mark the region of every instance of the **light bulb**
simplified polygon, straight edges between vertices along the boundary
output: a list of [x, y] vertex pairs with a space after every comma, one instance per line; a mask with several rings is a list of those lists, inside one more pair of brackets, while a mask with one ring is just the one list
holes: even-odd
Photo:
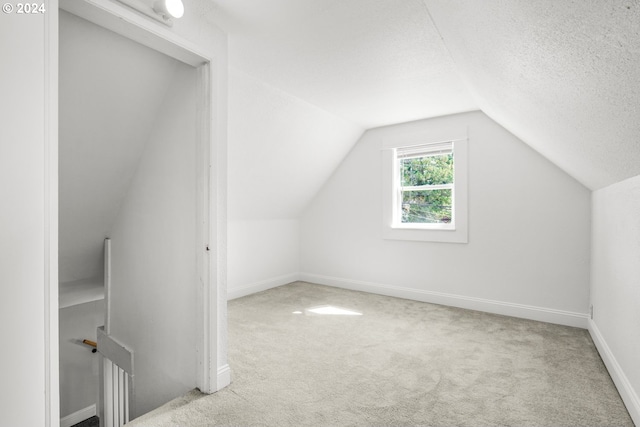
[[157, 12], [167, 17], [180, 18], [184, 15], [184, 6], [181, 0], [160, 0], [155, 2], [153, 9]]

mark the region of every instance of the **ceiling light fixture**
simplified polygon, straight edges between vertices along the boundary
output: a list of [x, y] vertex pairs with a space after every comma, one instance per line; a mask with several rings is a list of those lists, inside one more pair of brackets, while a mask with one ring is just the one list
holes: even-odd
[[171, 27], [173, 24], [172, 18], [181, 18], [184, 14], [184, 5], [181, 0], [159, 0], [155, 2], [153, 8], [139, 0], [116, 0], [119, 2], [153, 19]]
[[178, 19], [182, 17], [184, 13], [184, 6], [181, 0], [159, 0], [155, 2], [155, 3], [153, 8], [155, 12], [161, 15], [166, 19], [174, 18]]

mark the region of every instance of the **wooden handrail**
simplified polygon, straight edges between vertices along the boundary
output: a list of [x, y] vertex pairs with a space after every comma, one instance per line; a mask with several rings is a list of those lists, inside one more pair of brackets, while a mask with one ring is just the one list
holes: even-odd
[[92, 353], [96, 353], [97, 351], [97, 343], [94, 341], [86, 339], [83, 339], [83, 344], [85, 344], [91, 347], [93, 347], [92, 352]]

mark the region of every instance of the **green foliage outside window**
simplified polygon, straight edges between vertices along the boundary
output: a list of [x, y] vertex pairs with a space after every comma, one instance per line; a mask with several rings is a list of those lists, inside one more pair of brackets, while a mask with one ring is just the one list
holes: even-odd
[[[402, 191], [402, 223], [450, 223], [452, 219], [452, 189], [424, 189], [417, 191]], [[454, 170], [453, 154], [403, 159], [400, 160], [402, 187], [413, 186], [453, 184]]]

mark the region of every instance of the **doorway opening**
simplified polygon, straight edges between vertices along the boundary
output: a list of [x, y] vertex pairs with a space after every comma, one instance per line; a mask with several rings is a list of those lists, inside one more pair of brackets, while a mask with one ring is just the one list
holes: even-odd
[[[137, 363], [132, 419], [193, 388], [211, 393], [224, 386], [224, 375], [228, 376], [228, 366], [220, 379], [219, 355], [226, 352], [219, 348], [218, 331], [225, 328], [215, 315], [226, 302], [218, 300], [217, 260], [209, 253], [217, 231], [215, 224], [217, 202], [210, 197], [219, 184], [211, 170], [219, 142], [211, 132], [213, 119], [210, 59], [183, 46], [185, 42], [171, 34], [145, 36], [155, 49], [139, 44], [132, 33], [143, 34], [147, 24], [121, 6], [113, 5], [108, 11], [83, 1], [62, 2], [59, 17], [59, 100], [59, 169], [60, 387], [60, 416], [70, 422], [91, 413], [92, 405], [98, 413], [97, 356], [81, 340], [95, 338], [97, 328], [110, 318], [110, 336], [134, 352]], [[103, 238], [112, 238], [112, 285], [108, 305], [104, 302], [104, 263]], [[118, 20], [117, 33], [110, 31], [115, 16]]]

